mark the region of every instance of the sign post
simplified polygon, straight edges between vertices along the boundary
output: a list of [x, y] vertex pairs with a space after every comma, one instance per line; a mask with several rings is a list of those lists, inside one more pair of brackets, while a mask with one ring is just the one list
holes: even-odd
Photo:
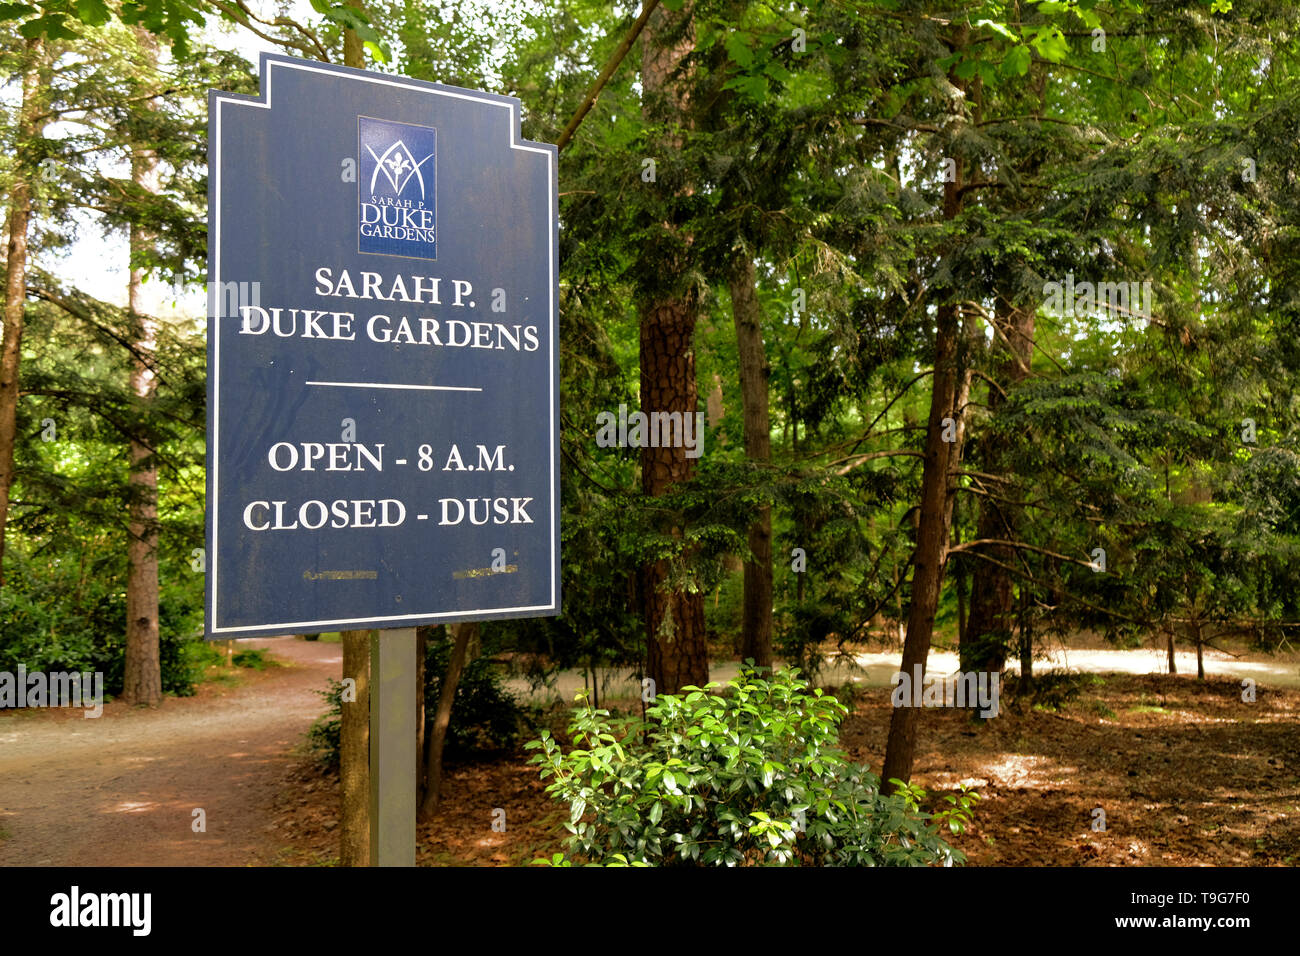
[[556, 148], [520, 139], [517, 99], [263, 53], [260, 97], [210, 92], [207, 544], [206, 633], [210, 639], [380, 628], [372, 644], [371, 715], [372, 861], [381, 865], [414, 863], [416, 624], [559, 614], [559, 523]]

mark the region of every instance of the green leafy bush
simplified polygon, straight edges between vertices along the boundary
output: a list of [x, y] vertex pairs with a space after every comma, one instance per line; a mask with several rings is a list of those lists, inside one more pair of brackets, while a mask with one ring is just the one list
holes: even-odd
[[314, 691], [324, 699], [329, 706], [325, 713], [316, 719], [307, 732], [307, 747], [320, 767], [326, 770], [337, 770], [340, 762], [340, 734], [341, 728], [343, 683], [330, 677], [326, 691]]
[[[28, 671], [102, 671], [107, 695], [120, 695], [124, 678], [126, 601], [123, 587], [110, 573], [78, 575], [76, 564], [49, 559], [34, 560], [14, 550], [4, 590], [0, 592], [0, 671], [14, 672], [21, 663]], [[159, 649], [162, 691], [180, 696], [192, 696], [203, 671], [202, 639], [195, 634], [202, 623], [193, 610], [193, 601], [163, 600], [159, 608]], [[164, 588], [164, 598], [173, 595]]]
[[[457, 687], [444, 753], [461, 754], [513, 745], [518, 738], [524, 715], [519, 703], [504, 687], [500, 666], [489, 658], [477, 658], [466, 663]], [[330, 705], [307, 732], [307, 747], [320, 766], [327, 770], [338, 769], [343, 685], [339, 680], [330, 679], [326, 690], [316, 692]], [[427, 643], [425, 694], [426, 720], [432, 722], [438, 703], [443, 678], [450, 660], [452, 641], [433, 635]], [[261, 651], [244, 651], [235, 654], [235, 662], [241, 666], [257, 666], [251, 663], [240, 664], [240, 654], [261, 654]]]
[[[541, 750], [530, 761], [540, 766], [548, 794], [569, 806], [569, 853], [579, 862], [607, 865], [948, 865], [964, 862], [964, 856], [940, 838], [940, 826], [959, 832], [968, 821], [975, 794], [949, 797], [949, 809], [932, 816], [917, 809], [923, 792], [913, 787], [882, 796], [877, 776], [851, 763], [838, 747], [838, 725], [846, 710], [835, 698], [809, 689], [796, 670], [782, 670], [767, 678], [747, 667], [724, 694], [688, 686], [683, 696], [662, 694], [646, 712], [646, 719], [612, 716], [585, 703], [575, 710], [570, 730], [575, 748], [566, 753], [547, 731], [525, 747]], [[562, 856], [543, 863], [565, 865]]]
[[[454, 755], [514, 746], [518, 738], [524, 713], [517, 700], [503, 687], [504, 673], [501, 665], [487, 656], [479, 656], [467, 661], [457, 685], [444, 752]], [[431, 722], [436, 713], [441, 692], [443, 676], [449, 667], [453, 643], [449, 637], [433, 636], [426, 643], [425, 696], [426, 718]]]
[[280, 666], [274, 659], [267, 657], [267, 652], [263, 649], [245, 649], [232, 654], [231, 663], [236, 667], [261, 671], [270, 667]]

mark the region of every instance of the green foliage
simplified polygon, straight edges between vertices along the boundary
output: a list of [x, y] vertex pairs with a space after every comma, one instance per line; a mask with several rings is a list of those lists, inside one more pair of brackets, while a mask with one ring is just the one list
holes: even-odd
[[660, 695], [646, 711], [646, 718], [616, 718], [585, 703], [575, 710], [570, 732], [574, 747], [566, 753], [547, 731], [525, 747], [541, 750], [530, 759], [550, 782], [546, 792], [569, 807], [569, 853], [578, 861], [609, 865], [952, 865], [965, 859], [939, 837], [940, 825], [953, 825], [956, 832], [969, 820], [970, 795], [935, 818], [918, 810], [919, 790], [882, 795], [878, 779], [864, 767], [852, 765], [836, 744], [845, 707], [819, 690], [810, 692], [794, 670], [780, 670], [768, 678], [750, 666], [720, 694], [712, 682], [705, 688], [685, 688], [683, 695]]
[[278, 662], [266, 656], [267, 652], [262, 649], [247, 649], [234, 652], [231, 658], [232, 664], [236, 667], [251, 669], [260, 671], [272, 667], [279, 666]]
[[[518, 702], [503, 686], [504, 675], [502, 666], [489, 657], [481, 656], [467, 661], [457, 686], [445, 746], [445, 754], [461, 754], [512, 747], [521, 733], [524, 713]], [[426, 720], [431, 722], [438, 706], [444, 676], [450, 661], [453, 642], [448, 636], [433, 636], [427, 642], [425, 696]]]
[[[104, 565], [116, 569], [114, 574], [94, 573], [99, 561], [94, 558], [81, 564], [58, 557], [31, 558], [12, 552], [5, 556], [9, 577], [0, 595], [0, 670], [14, 672], [20, 663], [29, 671], [102, 671], [106, 694], [119, 695], [123, 684], [126, 608], [121, 555], [103, 555]], [[191, 696], [205, 666], [202, 641], [197, 635], [199, 618], [193, 606], [173, 600], [160, 604], [160, 657], [163, 692], [181, 696]]]
[[313, 722], [306, 735], [307, 748], [317, 763], [323, 770], [334, 771], [338, 770], [340, 759], [340, 741], [342, 710], [342, 695], [344, 686], [341, 681], [330, 678], [326, 690], [314, 691], [325, 700], [328, 705], [327, 711]]

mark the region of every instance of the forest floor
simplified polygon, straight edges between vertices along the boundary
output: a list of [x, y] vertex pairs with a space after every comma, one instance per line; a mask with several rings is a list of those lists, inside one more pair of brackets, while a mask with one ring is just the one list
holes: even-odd
[[[1110, 672], [1083, 680], [1078, 694], [1053, 711], [1005, 701], [998, 717], [982, 722], [956, 710], [930, 709], [923, 714], [913, 779], [936, 798], [965, 784], [982, 793], [972, 827], [954, 841], [974, 865], [1296, 865], [1300, 860], [1300, 690], [1261, 678], [1255, 702], [1242, 702], [1240, 678]], [[329, 865], [338, 861], [338, 777], [321, 773], [302, 752], [302, 735], [326, 706], [316, 693], [341, 667], [339, 644], [288, 639], [239, 642], [272, 650], [283, 666], [242, 672], [238, 683], [205, 683], [193, 698], [171, 698], [154, 711], [109, 702], [101, 719], [86, 721], [79, 712], [42, 711], [0, 717], [0, 865]], [[558, 850], [561, 813], [522, 750], [449, 765], [440, 815], [420, 827], [418, 861], [423, 865], [518, 865]], [[842, 726], [841, 741], [854, 760], [880, 768], [891, 709], [888, 688], [859, 683], [839, 691], [853, 711]], [[207, 832], [192, 832], [193, 809], [205, 809]], [[1295, 662], [1264, 659], [1281, 673], [1295, 671]], [[1105, 813], [1105, 831], [1092, 829], [1098, 807]]]
[[[983, 722], [956, 710], [929, 709], [923, 714], [913, 779], [935, 802], [965, 784], [982, 794], [971, 828], [953, 841], [973, 865], [1067, 866], [1088, 865], [1220, 866], [1300, 865], [1300, 689], [1294, 688], [1295, 656], [1260, 659], [1255, 702], [1243, 702], [1241, 679], [1211, 676], [1201, 684], [1191, 675], [1129, 673], [1152, 662], [1150, 651], [1130, 651], [1132, 666], [1082, 679], [1079, 693], [1056, 710], [1010, 702], [997, 717]], [[522, 751], [450, 765], [440, 815], [419, 828], [418, 862], [424, 865], [524, 865], [563, 848], [556, 836], [566, 815], [544, 794], [544, 785]], [[289, 789], [278, 804], [283, 827], [292, 827], [293, 843], [282, 855], [286, 863], [306, 863], [336, 854], [337, 790], [318, 789], [306, 794]], [[857, 685], [838, 691], [853, 710], [841, 728], [841, 743], [855, 761], [880, 769], [891, 711], [889, 687]], [[290, 778], [296, 785], [320, 779], [318, 772], [302, 764]], [[1074, 651], [1070, 663], [1086, 668], [1091, 656]], [[505, 811], [505, 832], [492, 829], [498, 808]], [[1093, 830], [1096, 808], [1104, 811], [1105, 830]]]

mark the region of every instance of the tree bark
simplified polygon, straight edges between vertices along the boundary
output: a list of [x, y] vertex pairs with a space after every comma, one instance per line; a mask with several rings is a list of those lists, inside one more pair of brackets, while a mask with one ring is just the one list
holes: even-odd
[[[679, 251], [662, 264], [661, 275], [652, 277], [654, 291], [643, 298], [640, 310], [640, 399], [644, 413], [673, 412], [694, 416], [698, 404], [693, 341], [699, 306], [685, 251]], [[669, 560], [660, 560], [642, 568], [642, 596], [647, 634], [647, 671], [658, 693], [674, 693], [687, 684], [703, 685], [709, 679], [702, 593], [664, 590], [670, 571]], [[685, 82], [674, 74], [694, 44], [690, 4], [675, 13], [660, 5], [650, 17], [643, 34], [642, 66], [643, 112], [650, 123], [686, 127], [691, 110]], [[686, 456], [684, 447], [651, 447], [649, 443], [641, 451], [642, 485], [645, 494], [658, 497], [693, 476], [695, 460]], [[681, 134], [671, 134], [658, 142], [662, 149], [681, 149]], [[681, 235], [679, 227], [667, 222], [664, 226], [688, 247], [691, 237]], [[680, 537], [683, 528], [673, 523], [664, 532]]]
[[[686, 685], [703, 686], [709, 679], [702, 594], [662, 589], [671, 569], [665, 558], [645, 567], [643, 593], [647, 631], [647, 670], [658, 694], [675, 693]], [[679, 411], [693, 415], [697, 405], [694, 358], [690, 343], [696, 319], [696, 305], [693, 297], [655, 302], [641, 314], [641, 400], [645, 411]], [[659, 496], [693, 475], [694, 460], [686, 457], [684, 448], [646, 446], [642, 450], [642, 485], [646, 495]], [[682, 528], [674, 524], [667, 532], [680, 537]]]
[[1034, 643], [1032, 609], [1033, 604], [1031, 586], [1027, 583], [1021, 583], [1021, 616], [1019, 632], [1019, 646], [1020, 674], [1022, 687], [1027, 689], [1033, 683], [1033, 647]]
[[[931, 395], [922, 478], [921, 499], [907, 629], [900, 670], [911, 679], [919, 672], [924, 677], [948, 551], [951, 485], [959, 451], [958, 443], [943, 441], [944, 418], [958, 417], [956, 403], [959, 393], [958, 351], [960, 332], [959, 308], [953, 301], [938, 305]], [[911, 781], [920, 708], [908, 704], [893, 708], [881, 776], [882, 792], [893, 792], [892, 780]], [[961, 186], [964, 179], [964, 162], [957, 156], [953, 181], [944, 183], [944, 219], [955, 219], [961, 211]]]
[[[740, 383], [742, 396], [743, 430], [746, 456], [752, 462], [767, 464], [771, 456], [768, 381], [769, 369], [764, 349], [761, 306], [757, 297], [755, 265], [751, 257], [742, 254], [738, 257], [730, 283], [733, 319], [736, 332]], [[748, 544], [754, 559], [744, 563], [741, 659], [754, 659], [757, 665], [770, 668], [773, 662], [772, 643], [772, 607], [773, 585], [771, 507], [765, 506], [759, 509], [748, 531]]]
[[457, 688], [467, 660], [467, 652], [472, 639], [476, 637], [479, 626], [478, 622], [462, 622], [449, 626], [454, 642], [451, 656], [441, 684], [438, 705], [432, 727], [426, 736], [425, 769], [427, 785], [420, 811], [422, 819], [430, 818], [439, 808], [444, 748]]
[[17, 437], [17, 409], [19, 394], [19, 371], [27, 287], [28, 235], [33, 195], [32, 182], [36, 175], [36, 164], [31, 143], [42, 133], [40, 67], [44, 54], [43, 41], [37, 37], [25, 42], [26, 63], [23, 78], [14, 179], [10, 192], [7, 229], [6, 276], [2, 331], [0, 335], [0, 587], [4, 581], [3, 563], [9, 506], [14, 474], [14, 456]]
[[1203, 682], [1205, 679], [1205, 672], [1203, 654], [1203, 649], [1202, 628], [1199, 622], [1191, 625], [1192, 636], [1195, 644], [1197, 660], [1197, 680]]
[[342, 671], [345, 679], [355, 680], [355, 701], [343, 703], [340, 730], [340, 785], [341, 791], [340, 866], [369, 866], [369, 804], [370, 796], [369, 773], [369, 702], [370, 644], [374, 637], [373, 631], [343, 631], [341, 635], [343, 651]]
[[[341, 844], [340, 862], [342, 866], [369, 866], [370, 857], [369, 846], [370, 835], [369, 816], [370, 785], [369, 770], [369, 708], [370, 646], [375, 637], [372, 631], [343, 631], [341, 635], [343, 650], [343, 678], [356, 681], [356, 701], [344, 706], [340, 730]], [[352, 30], [344, 30], [344, 64], [350, 67], [365, 68], [364, 45]], [[361, 0], [347, 0], [349, 5], [363, 10]]]
[[[148, 419], [144, 417], [129, 441], [129, 482], [125, 656], [123, 698], [130, 704], [157, 706], [162, 698], [160, 657], [157, 496], [158, 478]], [[143, 269], [133, 266], [129, 272], [128, 303], [133, 349], [130, 389], [146, 416], [158, 384], [151, 364], [157, 347], [158, 320], [149, 313], [143, 294]], [[132, 150], [132, 180], [134, 185], [149, 192], [157, 191], [157, 157], [152, 150], [137, 148]], [[157, 66], [157, 38], [142, 27], [134, 30], [146, 68]], [[154, 238], [133, 221], [129, 230], [129, 249], [134, 263], [148, 248]]]
[[[1013, 628], [1015, 601], [1012, 576], [1004, 567], [974, 558], [970, 611], [959, 653], [962, 671], [1003, 671]], [[999, 298], [996, 320], [1005, 333], [1010, 347], [999, 369], [998, 379], [1009, 387], [1023, 381], [1028, 375], [1035, 329], [1035, 311], [1031, 308], [1013, 308]], [[985, 497], [980, 499], [977, 539], [1013, 540], [1017, 523], [1014, 510], [1003, 503]], [[982, 471], [992, 474], [1002, 473], [1008, 448], [1006, 441], [989, 431], [984, 437]], [[1003, 565], [1011, 565], [1015, 560], [1013, 548], [994, 545], [987, 548], [988, 556]], [[995, 417], [1003, 403], [1002, 393], [990, 386], [988, 397], [989, 413]], [[999, 485], [989, 490], [1000, 491]]]

